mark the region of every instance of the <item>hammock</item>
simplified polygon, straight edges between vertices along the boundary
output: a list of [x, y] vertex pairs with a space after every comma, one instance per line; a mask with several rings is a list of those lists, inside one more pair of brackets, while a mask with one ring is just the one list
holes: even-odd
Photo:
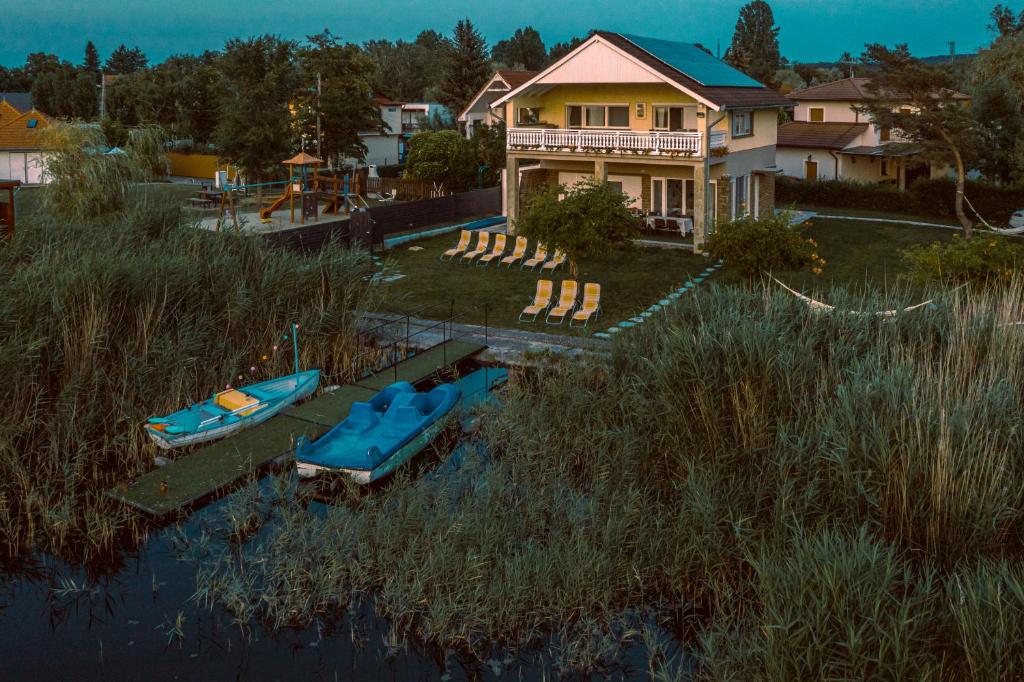
[[982, 224], [989, 230], [997, 234], [1004, 235], [1020, 235], [1024, 234], [1024, 226], [1016, 228], [998, 228], [991, 225], [984, 219], [971, 203], [965, 194], [961, 192], [964, 200], [973, 213], [974, 213]]
[[[925, 301], [906, 308], [872, 312], [866, 311], [847, 310], [838, 311], [847, 314], [860, 316], [871, 315], [882, 318], [893, 318], [902, 313], [909, 312], [929, 305], [933, 303], [933, 299], [929, 299]], [[838, 309], [834, 306], [825, 303], [811, 298], [791, 288], [767, 272], [766, 274], [774, 281], [785, 290], [789, 292], [808, 305], [811, 309], [829, 312], [836, 312]]]

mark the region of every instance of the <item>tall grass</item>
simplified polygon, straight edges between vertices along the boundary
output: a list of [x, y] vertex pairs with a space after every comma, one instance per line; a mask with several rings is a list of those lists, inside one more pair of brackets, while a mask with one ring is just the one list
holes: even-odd
[[[551, 660], [567, 669], [590, 670], [621, 664], [630, 645], [651, 647], [650, 673], [663, 680], [695, 673], [709, 679], [1016, 679], [1019, 675], [1024, 559], [1024, 463], [1020, 446], [1024, 412], [1024, 329], [1004, 324], [1024, 316], [1020, 286], [1005, 293], [949, 294], [938, 307], [891, 319], [813, 312], [784, 293], [709, 287], [619, 341], [610, 360], [576, 361], [513, 377], [502, 407], [485, 414], [480, 438], [492, 454], [442, 478], [404, 477], [369, 495], [344, 494], [322, 520], [305, 512], [301, 497], [286, 504], [259, 542], [206, 560], [199, 593], [218, 602], [218, 586], [230, 586], [233, 603], [276, 626], [307, 621], [369, 593], [400, 630], [425, 641], [486, 657], [494, 642], [520, 646], [545, 642], [556, 648]], [[653, 632], [671, 632], [686, 653], [670, 659]], [[860, 309], [891, 307], [870, 296], [850, 305]]]
[[367, 258], [332, 245], [311, 256], [268, 247], [257, 239], [212, 234], [183, 223], [181, 210], [155, 187], [140, 187], [131, 192], [125, 209], [105, 218], [71, 223], [38, 212], [20, 228], [16, 240], [0, 249], [0, 403], [0, 546], [13, 554], [35, 546], [73, 557], [108, 547], [119, 531], [129, 526], [130, 516], [104, 499], [102, 490], [151, 469], [154, 452], [139, 427], [147, 416], [166, 412], [209, 396], [216, 388], [291, 371], [291, 345], [280, 338], [291, 322], [300, 322], [302, 364], [331, 370], [345, 365], [351, 351], [356, 309], [366, 295]]

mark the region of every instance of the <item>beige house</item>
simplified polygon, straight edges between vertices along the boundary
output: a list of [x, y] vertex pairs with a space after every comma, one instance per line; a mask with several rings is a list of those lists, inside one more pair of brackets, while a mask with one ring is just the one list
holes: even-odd
[[[932, 167], [916, 159], [906, 150], [890, 144], [901, 141], [895, 133], [873, 123], [867, 115], [855, 110], [868, 99], [867, 78], [847, 78], [793, 92], [788, 95], [794, 104], [794, 120], [778, 128], [777, 162], [784, 175], [805, 179], [845, 179], [866, 182], [885, 182], [894, 184], [903, 189], [919, 177], [940, 176], [949, 171], [943, 167]], [[958, 93], [955, 98], [967, 100], [967, 96]], [[900, 108], [910, 112], [909, 104]]]
[[459, 113], [458, 120], [467, 138], [472, 138], [475, 126], [480, 124], [493, 125], [504, 120], [492, 111], [491, 106], [498, 99], [537, 75], [537, 71], [528, 71], [503, 69], [495, 72], [492, 77], [478, 92], [463, 111]]
[[765, 215], [774, 209], [775, 152], [778, 110], [792, 105], [791, 101], [690, 44], [600, 31], [562, 59], [494, 101], [491, 110], [507, 125], [507, 161], [504, 179], [506, 212], [513, 227], [523, 199], [522, 187], [545, 183], [571, 184], [587, 175], [615, 184], [630, 197], [633, 206], [649, 215], [691, 218], [695, 245], [699, 249], [717, 221], [746, 214]]

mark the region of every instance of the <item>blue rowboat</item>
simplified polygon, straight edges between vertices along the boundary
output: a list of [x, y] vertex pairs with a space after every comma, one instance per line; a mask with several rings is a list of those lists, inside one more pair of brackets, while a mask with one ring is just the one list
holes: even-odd
[[443, 431], [448, 422], [447, 417], [459, 406], [471, 407], [485, 398], [488, 390], [508, 378], [505, 370], [488, 369], [477, 371], [454, 383], [440, 385], [426, 392], [418, 392], [407, 382], [398, 382], [385, 388], [368, 401], [354, 403], [347, 418], [313, 443], [300, 436], [296, 449], [297, 470], [300, 477], [309, 478], [327, 472], [349, 475], [363, 485], [389, 475], [424, 449]]
[[147, 420], [145, 431], [159, 447], [167, 449], [209, 441], [230, 435], [245, 428], [264, 422], [288, 407], [312, 394], [317, 388], [320, 378], [320, 370], [308, 370], [239, 388], [226, 390], [215, 394], [209, 399], [162, 417], [153, 417]]

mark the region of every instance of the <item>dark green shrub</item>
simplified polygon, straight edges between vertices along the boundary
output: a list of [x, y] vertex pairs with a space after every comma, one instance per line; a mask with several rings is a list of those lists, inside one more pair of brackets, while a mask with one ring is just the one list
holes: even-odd
[[911, 264], [910, 277], [920, 283], [969, 283], [993, 285], [1008, 284], [1018, 271], [1018, 252], [1006, 238], [982, 235], [966, 241], [957, 235], [950, 242], [935, 242], [926, 246], [922, 245], [905, 250], [903, 255]]
[[782, 212], [771, 217], [758, 219], [748, 216], [718, 226], [707, 242], [706, 249], [714, 257], [723, 259], [727, 267], [738, 271], [748, 278], [753, 278], [764, 272], [783, 270], [793, 271], [811, 267], [819, 274], [826, 261], [817, 254], [815, 241], [802, 237], [797, 230], [791, 228], [788, 213]]

